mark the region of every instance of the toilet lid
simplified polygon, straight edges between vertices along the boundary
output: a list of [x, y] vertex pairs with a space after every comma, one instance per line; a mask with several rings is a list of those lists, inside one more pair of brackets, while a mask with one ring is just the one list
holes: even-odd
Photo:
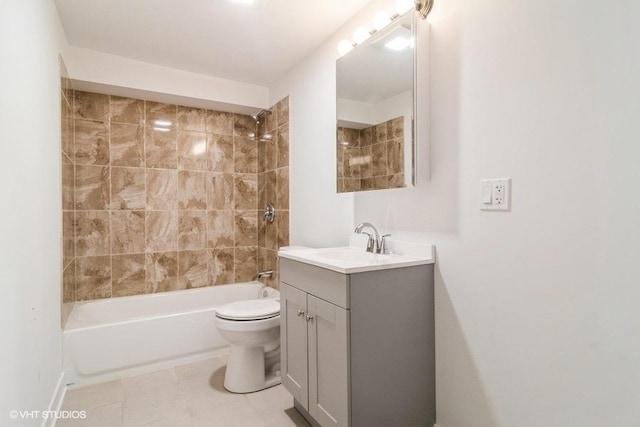
[[216, 315], [221, 318], [231, 320], [260, 320], [270, 318], [280, 314], [280, 306], [279, 302], [273, 299], [264, 299], [245, 300], [232, 303], [222, 306], [216, 309]]

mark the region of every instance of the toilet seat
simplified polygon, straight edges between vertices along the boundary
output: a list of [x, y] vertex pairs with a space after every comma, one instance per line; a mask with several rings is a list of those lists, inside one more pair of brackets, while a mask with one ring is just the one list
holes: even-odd
[[277, 317], [280, 313], [280, 305], [277, 300], [264, 298], [262, 299], [245, 300], [232, 303], [219, 307], [216, 311], [216, 316], [222, 319], [238, 321], [262, 320]]

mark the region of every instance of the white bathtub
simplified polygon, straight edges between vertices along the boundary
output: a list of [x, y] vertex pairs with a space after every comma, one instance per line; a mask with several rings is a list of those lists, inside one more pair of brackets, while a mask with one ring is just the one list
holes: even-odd
[[220, 336], [214, 325], [214, 311], [216, 307], [235, 301], [264, 297], [279, 298], [279, 292], [258, 282], [242, 283], [147, 295], [125, 297], [76, 303], [71, 311], [63, 333], [63, 352], [66, 383], [75, 387], [120, 378], [209, 357], [226, 354], [229, 346]]

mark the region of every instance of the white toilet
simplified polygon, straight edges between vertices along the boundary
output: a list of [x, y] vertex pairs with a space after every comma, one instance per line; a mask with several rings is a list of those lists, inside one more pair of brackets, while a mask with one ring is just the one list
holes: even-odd
[[246, 393], [258, 391], [281, 383], [280, 372], [280, 299], [263, 298], [235, 302], [219, 307], [216, 311], [215, 324], [222, 337], [230, 343], [230, 349], [224, 383], [224, 387], [228, 390], [235, 393]]

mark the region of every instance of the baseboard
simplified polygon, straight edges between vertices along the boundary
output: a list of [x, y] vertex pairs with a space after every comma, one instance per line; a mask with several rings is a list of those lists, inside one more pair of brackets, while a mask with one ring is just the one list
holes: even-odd
[[[60, 411], [66, 393], [67, 387], [65, 381], [65, 373], [61, 372], [60, 376], [50, 402], [48, 406], [47, 411]], [[45, 418], [42, 423], [42, 427], [55, 427], [57, 420], [55, 416], [50, 418]]]

